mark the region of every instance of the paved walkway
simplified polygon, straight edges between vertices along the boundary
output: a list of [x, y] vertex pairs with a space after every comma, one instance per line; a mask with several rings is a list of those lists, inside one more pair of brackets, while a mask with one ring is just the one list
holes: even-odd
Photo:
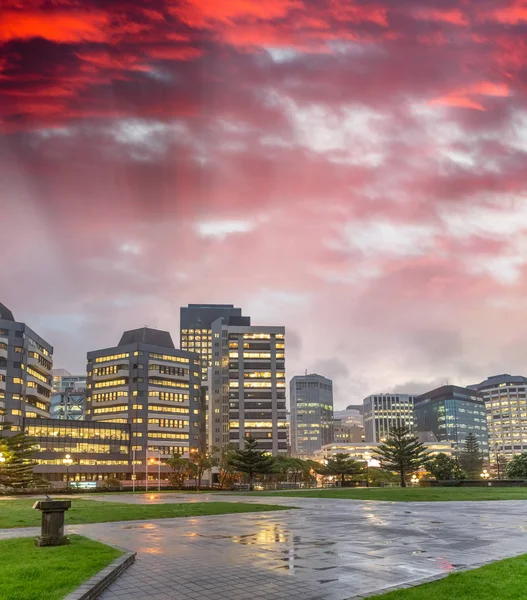
[[[137, 561], [101, 596], [102, 600], [343, 600], [404, 584], [417, 584], [422, 579], [480, 563], [527, 552], [527, 501], [403, 503], [320, 499], [225, 496], [165, 494], [147, 496], [113, 495], [96, 499], [131, 503], [190, 502], [214, 500], [264, 502], [299, 506], [303, 510], [70, 526], [68, 530], [137, 551]], [[36, 530], [0, 530], [0, 537], [34, 534]]]

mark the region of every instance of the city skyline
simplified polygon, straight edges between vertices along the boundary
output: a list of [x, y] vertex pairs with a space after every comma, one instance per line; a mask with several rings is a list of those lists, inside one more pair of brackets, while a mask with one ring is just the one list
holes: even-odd
[[152, 0], [146, 7], [136, 2], [5, 0], [1, 17], [0, 156], [2, 240], [10, 258], [2, 263], [2, 281], [17, 282], [2, 291], [3, 301], [57, 347], [56, 364], [76, 373], [83, 364], [78, 339], [84, 349], [102, 347], [123, 330], [147, 325], [178, 333], [178, 309], [190, 302], [231, 302], [265, 325], [283, 324], [288, 330], [289, 374], [320, 371], [335, 382], [335, 407], [342, 407], [378, 391], [420, 393], [447, 380], [466, 386], [498, 372], [522, 373], [526, 353], [524, 297], [527, 284], [527, 175], [524, 168], [527, 133], [525, 90], [525, 7], [521, 0], [457, 0], [405, 1], [291, 0], [208, 2], [201, 0]]

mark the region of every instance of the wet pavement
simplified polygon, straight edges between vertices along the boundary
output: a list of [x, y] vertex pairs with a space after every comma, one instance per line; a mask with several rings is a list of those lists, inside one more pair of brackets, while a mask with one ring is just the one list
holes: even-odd
[[[490, 561], [527, 552], [527, 501], [402, 503], [278, 497], [274, 498], [236, 495], [190, 495], [179, 494], [115, 495], [90, 497], [94, 500], [139, 503], [225, 501], [248, 501], [298, 506], [302, 510], [83, 525], [68, 527], [68, 531], [83, 534], [107, 543], [115, 544], [137, 552], [136, 562], [101, 596], [101, 600], [244, 600], [250, 599], [283, 600], [345, 600], [402, 585], [418, 584], [425, 579]], [[31, 535], [32, 530], [0, 530], [0, 538], [15, 535]]]

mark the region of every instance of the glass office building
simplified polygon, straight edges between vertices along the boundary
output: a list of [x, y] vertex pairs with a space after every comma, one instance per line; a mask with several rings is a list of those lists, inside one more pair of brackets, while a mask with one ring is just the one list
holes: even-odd
[[414, 418], [416, 431], [424, 441], [452, 442], [455, 449], [461, 450], [468, 433], [472, 433], [476, 436], [483, 454], [488, 456], [488, 435], [485, 406], [482, 394], [469, 388], [447, 385], [415, 397], [414, 402]]

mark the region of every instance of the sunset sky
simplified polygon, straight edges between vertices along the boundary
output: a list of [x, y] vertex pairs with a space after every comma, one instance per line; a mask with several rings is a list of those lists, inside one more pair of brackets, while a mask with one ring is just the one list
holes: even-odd
[[338, 409], [373, 392], [420, 392], [445, 382], [470, 384], [502, 371], [527, 376], [527, 0], [2, 0], [0, 15], [0, 213], [2, 251], [0, 300], [55, 347], [55, 367], [84, 372], [86, 351], [116, 345], [123, 330], [145, 325], [169, 330], [178, 342], [179, 306], [197, 302], [228, 302], [241, 306], [255, 323], [287, 326], [287, 377], [309, 370], [334, 378]]

